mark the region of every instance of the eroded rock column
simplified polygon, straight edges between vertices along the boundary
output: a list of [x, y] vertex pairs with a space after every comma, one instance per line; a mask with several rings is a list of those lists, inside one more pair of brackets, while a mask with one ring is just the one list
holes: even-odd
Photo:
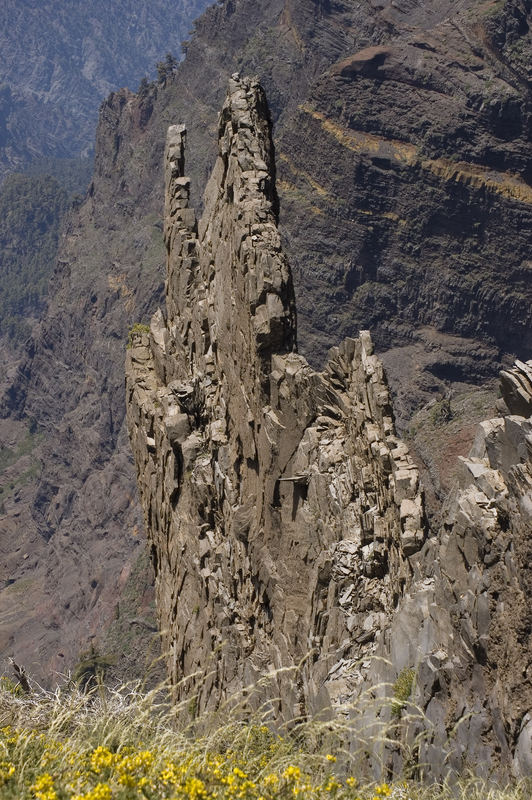
[[368, 332], [333, 349], [323, 373], [315, 372], [296, 351], [296, 319], [292, 279], [276, 226], [277, 203], [270, 124], [264, 93], [256, 82], [234, 76], [219, 121], [219, 155], [205, 194], [205, 212], [199, 224], [188, 204], [189, 183], [184, 174], [185, 128], [172, 125], [167, 139], [165, 234], [168, 254], [166, 317], [159, 311], [152, 321], [150, 335], [138, 334], [128, 355], [127, 382], [129, 427], [156, 574], [159, 618], [173, 684], [200, 669], [213, 670], [201, 693], [202, 704], [215, 703], [270, 670], [295, 664], [312, 652], [303, 678], [284, 680], [280, 690], [286, 715], [323, 702], [323, 690], [334, 703], [354, 690], [347, 666], [372, 648], [375, 634], [411, 576], [407, 558], [421, 547], [425, 535], [423, 508], [417, 473], [406, 448], [395, 436], [388, 390]]

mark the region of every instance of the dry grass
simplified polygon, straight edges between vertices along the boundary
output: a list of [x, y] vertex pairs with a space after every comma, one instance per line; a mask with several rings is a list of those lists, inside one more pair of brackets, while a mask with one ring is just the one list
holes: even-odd
[[[7, 800], [129, 800], [134, 798], [220, 800], [291, 800], [296, 797], [344, 800], [380, 800], [385, 797], [410, 800], [530, 800], [531, 784], [500, 788], [469, 777], [449, 786], [429, 786], [413, 780], [371, 782], [368, 778], [368, 750], [383, 751], [386, 746], [398, 747], [397, 721], [370, 728], [367, 724], [368, 704], [377, 702], [369, 695], [357, 708], [350, 709], [334, 720], [298, 720], [274, 729], [272, 702], [251, 711], [253, 692], [263, 696], [264, 686], [259, 685], [216, 712], [195, 716], [194, 702], [172, 704], [164, 687], [145, 692], [138, 686], [111, 690], [100, 687], [85, 695], [73, 686], [19, 697], [9, 687], [0, 689], [0, 798]], [[414, 729], [417, 716], [414, 708], [411, 712]], [[417, 743], [414, 736], [410, 749], [415, 752]]]

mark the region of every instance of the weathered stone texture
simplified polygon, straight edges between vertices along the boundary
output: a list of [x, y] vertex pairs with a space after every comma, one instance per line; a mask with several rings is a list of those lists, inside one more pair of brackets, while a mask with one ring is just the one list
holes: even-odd
[[[205, 194], [205, 211], [199, 224], [188, 204], [189, 182], [184, 176], [185, 129], [176, 125], [169, 128], [166, 151], [167, 316], [156, 312], [149, 333], [135, 333], [126, 368], [128, 422], [155, 571], [160, 625], [172, 683], [201, 671], [200, 706], [212, 706], [268, 672], [306, 660], [297, 680], [282, 679], [274, 690], [287, 717], [328, 707], [345, 708], [368, 687], [391, 700], [395, 680], [406, 669], [413, 677], [411, 700], [424, 712], [415, 722], [405, 722], [397, 735], [407, 741], [424, 732], [416, 752], [435, 778], [470, 765], [521, 774], [529, 768], [532, 696], [531, 612], [532, 422], [518, 413], [530, 409], [530, 361], [502, 374], [503, 394], [511, 414], [482, 424], [469, 458], [461, 460], [461, 482], [449, 502], [441, 531], [427, 531], [418, 473], [405, 444], [397, 438], [383, 369], [367, 331], [331, 350], [323, 372], [315, 372], [296, 351], [296, 320], [291, 273], [280, 246], [270, 126], [263, 91], [255, 81], [233, 76], [219, 122], [219, 155]], [[368, 706], [365, 724], [390, 726], [402, 708], [388, 704], [377, 715]], [[401, 767], [399, 742], [384, 755], [393, 771]]]
[[[0, 433], [4, 447], [24, 438], [22, 417], [35, 420], [45, 435], [33, 454], [34, 464], [42, 463], [41, 477], [14, 492], [0, 521], [4, 584], [0, 581], [0, 606], [14, 609], [0, 636], [0, 658], [14, 655], [38, 681], [51, 688], [56, 675], [72, 668], [95, 634], [103, 651], [118, 655], [117, 674], [123, 680], [135, 659], [122, 645], [107, 647], [105, 634], [117, 604], [117, 574], [138, 557], [142, 544], [134, 533], [142, 512], [133, 500], [135, 479], [124, 429], [123, 344], [132, 323], [149, 319], [161, 301], [163, 247], [160, 241], [163, 152], [168, 120], [185, 121], [191, 145], [186, 162], [195, 204], [216, 157], [216, 122], [230, 71], [257, 71], [267, 91], [274, 119], [282, 239], [294, 273], [298, 313], [298, 347], [320, 369], [329, 347], [367, 327], [386, 366], [399, 431], [413, 430], [418, 463], [425, 460], [430, 513], [436, 518], [452, 481], [454, 453], [468, 454], [471, 424], [494, 413], [478, 411], [473, 384], [482, 384], [488, 398], [491, 378], [517, 354], [524, 362], [531, 353], [530, 205], [530, 99], [526, 79], [530, 63], [532, 19], [531, 1], [440, 0], [339, 3], [310, 0], [226, 0], [212, 5], [197, 23], [176, 77], [136, 96], [124, 88], [102, 103], [96, 143], [95, 170], [88, 197], [70, 216], [46, 312], [14, 377], [6, 372], [3, 412], [12, 415]], [[435, 439], [412, 417], [453, 388], [453, 423], [431, 426]], [[456, 414], [456, 395], [472, 398]], [[12, 482], [15, 465], [1, 477], [4, 487]], [[373, 60], [368, 46], [387, 50]], [[26, 473], [30, 465], [20, 461], [18, 475]], [[455, 436], [460, 417], [467, 426]]]
[[323, 373], [315, 372], [295, 350], [296, 331], [292, 279], [277, 233], [273, 155], [264, 93], [255, 82], [234, 77], [220, 119], [218, 159], [205, 195], [205, 212], [198, 227], [188, 203], [188, 181], [183, 175], [184, 129], [174, 125], [169, 130], [166, 153], [167, 321], [159, 311], [152, 320], [151, 335], [139, 334], [129, 354], [127, 372], [129, 425], [156, 571], [159, 613], [173, 682], [207, 665], [216, 652], [215, 678], [203, 687], [205, 704], [254, 679], [271, 667], [291, 666], [313, 649], [316, 659], [303, 693], [310, 702], [337, 667], [347, 640], [352, 660], [370, 649], [381, 610], [390, 612], [401, 587], [410, 577], [406, 557], [420, 548], [424, 537], [423, 509], [417, 472], [404, 445], [395, 437], [389, 393], [368, 332], [333, 349]]
[[[384, 668], [376, 661], [368, 672], [370, 681], [393, 680], [404, 667], [416, 669], [416, 679], [411, 699], [426, 715], [410, 728], [409, 736], [421, 730], [425, 731], [418, 754], [430, 774], [444, 774], [446, 769], [462, 770], [473, 765], [478, 774], [528, 775], [531, 769], [532, 647], [532, 419], [512, 414], [504, 416], [481, 423], [469, 458], [461, 458], [462, 472], [460, 483], [447, 502], [444, 522], [437, 536], [430, 537], [422, 551], [415, 558], [415, 577], [397, 606], [388, 629], [380, 631], [378, 653], [390, 666]], [[520, 385], [532, 366], [531, 360], [501, 374], [503, 399], [510, 410], [515, 410], [515, 386]], [[526, 405], [532, 398], [529, 388], [518, 400]]]

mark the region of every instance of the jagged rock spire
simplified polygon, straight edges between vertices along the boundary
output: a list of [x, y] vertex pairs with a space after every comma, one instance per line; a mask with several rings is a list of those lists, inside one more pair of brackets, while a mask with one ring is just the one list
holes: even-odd
[[[153, 318], [150, 337], [140, 336], [130, 351], [127, 374], [129, 426], [157, 577], [158, 609], [173, 683], [214, 659], [216, 679], [202, 687], [202, 703], [217, 702], [230, 690], [261, 674], [267, 665], [284, 666], [296, 663], [313, 648], [323, 652], [303, 686], [287, 682], [281, 692], [285, 709], [291, 715], [293, 703], [311, 704], [320, 693], [334, 664], [328, 651], [368, 619], [358, 603], [361, 596], [390, 611], [399, 584], [408, 580], [407, 556], [420, 548], [424, 537], [424, 517], [417, 472], [405, 447], [395, 436], [387, 387], [368, 332], [335, 348], [323, 373], [316, 372], [295, 352], [296, 318], [291, 274], [278, 234], [271, 123], [263, 91], [256, 80], [232, 76], [219, 123], [219, 154], [205, 193], [205, 210], [199, 225], [188, 206], [189, 184], [184, 175], [184, 126], [169, 128], [166, 151], [167, 320], [159, 313]], [[369, 627], [362, 646], [354, 636], [349, 658], [355, 659], [368, 650]], [[336, 676], [330, 692], [334, 700], [345, 680]]]
[[[285, 716], [301, 715], [326, 706], [343, 708], [366, 688], [388, 686], [391, 706], [366, 711], [365, 725], [388, 739], [399, 707], [391, 696], [400, 676], [408, 675], [411, 701], [424, 710], [423, 720], [409, 715], [400, 731], [405, 740], [418, 741], [420, 758], [437, 778], [466, 761], [523, 774], [530, 768], [532, 698], [529, 675], [520, 668], [531, 660], [530, 608], [526, 598], [531, 586], [530, 525], [532, 504], [531, 421], [516, 414], [529, 412], [530, 361], [502, 374], [504, 394], [512, 414], [484, 424], [469, 459], [462, 459], [462, 482], [449, 503], [441, 531], [427, 531], [418, 473], [405, 444], [396, 437], [387, 382], [367, 331], [331, 350], [323, 372], [316, 372], [295, 352], [296, 330], [292, 280], [276, 226], [277, 209], [270, 123], [263, 92], [256, 81], [233, 76], [219, 122], [219, 154], [205, 194], [205, 211], [199, 223], [188, 205], [189, 184], [184, 175], [184, 127], [170, 127], [166, 151], [165, 237], [167, 249], [166, 318], [159, 310], [152, 320], [150, 334], [135, 333], [126, 366], [128, 424], [156, 578], [158, 613], [170, 679], [180, 692], [188, 690], [181, 680], [200, 671], [207, 673], [199, 688], [199, 707], [215, 705], [274, 668], [291, 667], [309, 656], [303, 668], [270, 689]], [[391, 747], [386, 756], [391, 771], [402, 768], [397, 747]], [[507, 693], [498, 675], [512, 688]]]
[[249, 382], [249, 370], [263, 374], [263, 382], [269, 371], [271, 353], [295, 350], [296, 339], [295, 303], [291, 274], [282, 249], [276, 225], [277, 201], [274, 180], [273, 148], [269, 113], [263, 91], [257, 81], [233, 76], [219, 122], [219, 154], [205, 193], [205, 211], [198, 229], [194, 211], [188, 207], [190, 182], [184, 175], [186, 127], [173, 124], [168, 131], [165, 155], [165, 240], [168, 254], [166, 296], [169, 325], [179, 337], [188, 359], [202, 370], [215, 351], [224, 362], [221, 366], [227, 375], [235, 372], [226, 358], [238, 339], [241, 353], [238, 381]]

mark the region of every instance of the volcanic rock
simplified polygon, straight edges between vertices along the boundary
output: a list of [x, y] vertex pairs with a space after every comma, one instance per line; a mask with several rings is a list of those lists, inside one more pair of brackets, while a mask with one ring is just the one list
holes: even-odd
[[389, 394], [383, 373], [367, 331], [331, 350], [324, 372], [315, 372], [295, 350], [296, 330], [292, 279], [276, 226], [277, 201], [269, 117], [263, 91], [256, 81], [233, 76], [219, 122], [219, 155], [205, 193], [205, 210], [199, 225], [188, 205], [189, 180], [183, 176], [185, 131], [181, 126], [170, 126], [167, 139], [165, 236], [167, 248], [166, 321], [159, 311], [153, 318], [150, 334], [136, 334], [126, 362], [128, 423], [154, 565], [159, 618], [173, 685], [213, 661], [213, 676], [201, 687], [201, 704], [208, 705], [263, 675], [266, 668], [293, 667], [313, 649], [316, 654], [306, 682], [298, 691], [289, 680], [280, 690], [284, 705], [294, 714], [294, 696], [306, 706], [314, 706], [330, 671], [335, 669], [341, 641], [352, 641], [351, 659], [372, 650], [371, 635], [356, 643], [360, 597], [374, 610], [391, 612], [401, 584], [411, 577], [407, 558], [420, 549], [424, 539], [424, 517], [417, 470], [394, 430]]
[[[291, 273], [276, 228], [277, 197], [269, 117], [263, 92], [257, 81], [233, 75], [219, 122], [217, 160], [205, 193], [205, 210], [199, 224], [189, 204], [189, 180], [184, 176], [185, 128], [171, 125], [166, 144], [165, 238], [167, 250], [166, 315], [156, 312], [149, 332], [134, 333], [126, 367], [127, 418], [156, 578], [158, 614], [169, 674], [178, 694], [197, 691], [200, 707], [213, 707], [273, 671], [288, 668], [268, 695], [279, 698], [283, 717], [345, 709], [370, 692], [383, 701], [362, 711], [363, 727], [398, 741], [380, 753], [392, 773], [404, 768], [404, 750], [415, 741], [418, 761], [436, 778], [473, 764], [479, 772], [520, 775], [526, 771], [532, 701], [530, 621], [532, 489], [532, 421], [514, 413], [482, 424], [469, 457], [461, 460], [461, 483], [448, 501], [441, 529], [428, 530], [418, 473], [405, 444], [396, 435], [385, 375], [366, 330], [331, 350], [323, 372], [315, 372], [296, 351], [295, 311]], [[520, 388], [532, 365], [530, 361], [502, 374], [503, 395], [511, 411], [524, 399]], [[199, 687], [186, 680], [201, 672]]]

